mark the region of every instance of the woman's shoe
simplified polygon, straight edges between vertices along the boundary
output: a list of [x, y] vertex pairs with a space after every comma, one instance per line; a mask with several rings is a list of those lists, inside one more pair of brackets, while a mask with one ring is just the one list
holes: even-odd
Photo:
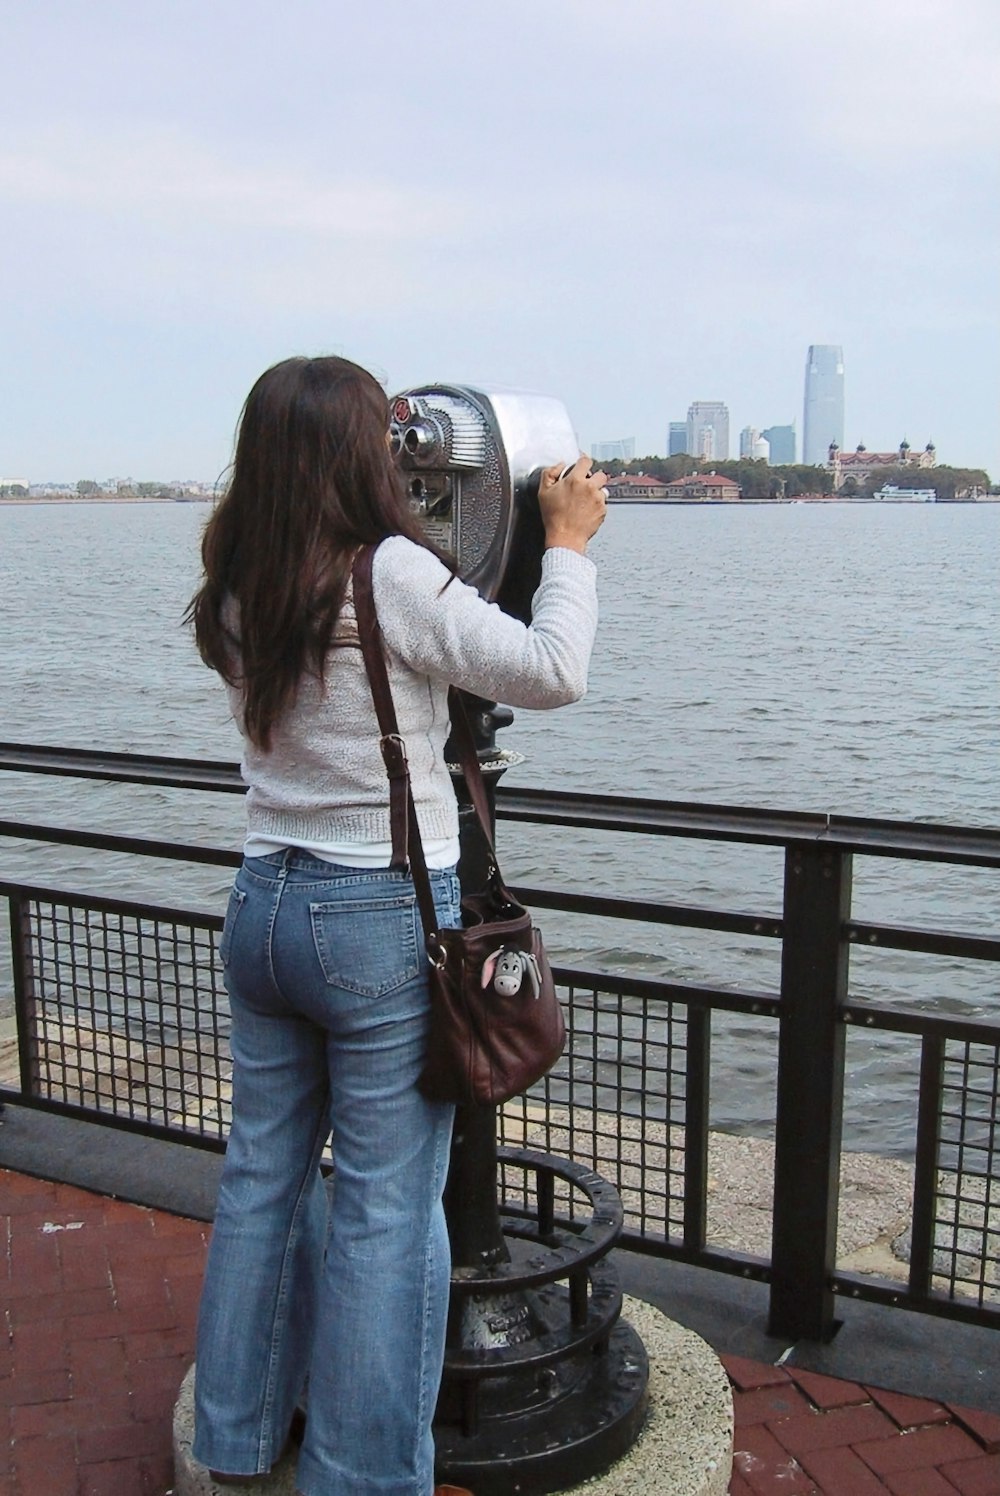
[[456, 1486], [449, 1484], [444, 1484], [435, 1486], [434, 1496], [473, 1496], [472, 1492], [466, 1488]]

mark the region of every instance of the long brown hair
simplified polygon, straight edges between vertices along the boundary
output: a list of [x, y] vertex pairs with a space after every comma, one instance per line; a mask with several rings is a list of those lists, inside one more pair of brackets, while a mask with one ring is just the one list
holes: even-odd
[[[267, 749], [275, 723], [293, 702], [300, 677], [308, 670], [320, 677], [346, 591], [354, 548], [398, 533], [427, 545], [417, 519], [410, 511], [400, 473], [387, 448], [388, 404], [384, 390], [370, 373], [346, 359], [292, 357], [268, 369], [255, 383], [242, 409], [230, 484], [205, 528], [202, 544], [204, 580], [187, 611], [202, 659], [231, 684], [238, 681], [243, 694], [244, 729], [253, 742]], [[222, 616], [227, 597], [234, 598], [239, 610], [239, 647]]]

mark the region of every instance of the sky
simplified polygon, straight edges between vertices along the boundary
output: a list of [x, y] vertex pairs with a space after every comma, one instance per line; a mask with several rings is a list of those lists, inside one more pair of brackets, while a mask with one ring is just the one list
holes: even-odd
[[259, 372], [290, 353], [341, 353], [373, 369], [392, 391], [426, 381], [496, 384], [553, 393], [566, 403], [582, 444], [634, 436], [637, 453], [666, 452], [668, 422], [684, 419], [691, 400], [726, 401], [734, 456], [741, 427], [797, 423], [801, 451], [803, 370], [809, 343], [842, 344], [846, 371], [845, 447], [936, 443], [939, 461], [1000, 473], [1000, 5], [990, 0], [454, 0], [402, 7], [377, 0], [169, 0], [0, 0], [4, 84], [0, 147], [0, 478], [216, 478], [229, 462], [240, 405]]

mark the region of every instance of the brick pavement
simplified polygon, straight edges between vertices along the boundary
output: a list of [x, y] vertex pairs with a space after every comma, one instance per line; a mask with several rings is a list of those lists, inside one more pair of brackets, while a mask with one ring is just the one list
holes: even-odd
[[[165, 1496], [171, 1485], [172, 1409], [177, 1390], [193, 1354], [195, 1315], [209, 1229], [205, 1224], [0, 1169], [0, 1220], [3, 1230], [2, 1304], [9, 1351], [0, 1366], [0, 1416], [5, 1422], [0, 1467], [0, 1496]], [[736, 1437], [732, 1496], [1000, 1496], [1000, 1416], [799, 1371], [723, 1355], [734, 1392]]]

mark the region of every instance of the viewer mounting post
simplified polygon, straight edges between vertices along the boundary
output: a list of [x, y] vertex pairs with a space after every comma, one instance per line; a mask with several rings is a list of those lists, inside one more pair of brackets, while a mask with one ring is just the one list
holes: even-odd
[[847, 995], [848, 947], [845, 924], [850, 915], [852, 854], [815, 843], [795, 842], [787, 848], [785, 860], [781, 1008], [778, 1062], [771, 1287], [769, 1333], [787, 1339], [829, 1340], [837, 1329], [831, 1280], [835, 1269], [846, 1028], [840, 1014]]

